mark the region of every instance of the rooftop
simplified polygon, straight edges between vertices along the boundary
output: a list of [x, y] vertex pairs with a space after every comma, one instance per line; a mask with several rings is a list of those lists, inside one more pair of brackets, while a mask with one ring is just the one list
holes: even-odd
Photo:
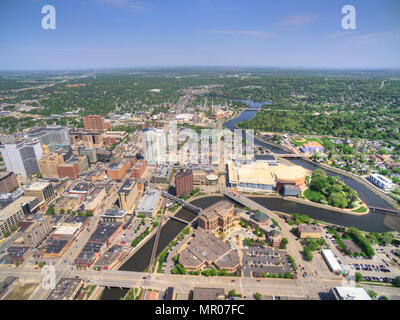
[[17, 199], [1, 210], [0, 211], [0, 221], [5, 220], [6, 220], [21, 209], [23, 205], [33, 203], [31, 202], [36, 202], [37, 197], [32, 197], [24, 196]]
[[298, 227], [298, 231], [302, 233], [317, 233], [321, 232], [321, 228], [319, 226], [315, 225], [309, 225], [303, 224], [305, 225], [299, 225]]
[[126, 215], [126, 211], [125, 210], [115, 209], [107, 209], [105, 212], [100, 215], [100, 217], [124, 217]]
[[143, 196], [136, 209], [138, 211], [144, 211], [148, 212], [149, 211], [153, 211], [157, 204], [158, 199], [161, 195], [161, 191], [156, 189], [152, 189], [145, 192]]
[[225, 215], [228, 211], [234, 207], [233, 203], [230, 202], [226, 200], [221, 200], [214, 204], [201, 211], [200, 216], [202, 216], [208, 219], [212, 219], [217, 216], [219, 215], [221, 216]]
[[215, 300], [220, 299], [225, 296], [225, 290], [222, 288], [198, 288], [198, 287], [193, 289], [193, 294], [192, 299], [195, 300]]
[[71, 296], [82, 283], [82, 280], [80, 279], [66, 278], [62, 278], [57, 284], [48, 297], [47, 300], [62, 300], [74, 298]]
[[195, 267], [198, 266], [205, 261], [209, 264], [216, 262], [218, 264], [222, 267], [234, 267], [239, 264], [239, 258], [237, 254], [229, 245], [215, 237], [212, 233], [206, 232], [201, 230], [197, 230], [193, 239], [188, 244], [186, 248], [179, 254], [179, 262], [186, 266], [191, 266]]

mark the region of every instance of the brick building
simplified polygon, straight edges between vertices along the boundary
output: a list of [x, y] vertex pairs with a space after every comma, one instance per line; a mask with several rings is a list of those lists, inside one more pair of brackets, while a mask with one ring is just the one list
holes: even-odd
[[176, 196], [178, 197], [193, 190], [193, 174], [191, 170], [187, 170], [185, 171], [181, 171], [176, 174], [175, 179]]
[[214, 230], [218, 228], [224, 231], [232, 227], [232, 224], [235, 219], [234, 214], [234, 205], [230, 201], [222, 200], [207, 208], [202, 211], [199, 215], [198, 221], [198, 225], [201, 229], [208, 230]]
[[140, 160], [136, 162], [132, 169], [132, 178], [137, 178], [135, 179], [141, 178], [144, 173], [145, 172], [147, 167], [146, 165], [146, 161], [144, 160]]
[[105, 121], [104, 117], [97, 115], [91, 115], [83, 117], [83, 121], [84, 129], [87, 131], [106, 131], [110, 128], [110, 124], [106, 122]]
[[7, 193], [14, 189], [19, 187], [19, 184], [16, 175], [12, 172], [0, 172], [0, 193]]
[[107, 174], [109, 178], [114, 180], [121, 181], [131, 166], [131, 161], [126, 159], [122, 160], [113, 162], [108, 166], [107, 170]]

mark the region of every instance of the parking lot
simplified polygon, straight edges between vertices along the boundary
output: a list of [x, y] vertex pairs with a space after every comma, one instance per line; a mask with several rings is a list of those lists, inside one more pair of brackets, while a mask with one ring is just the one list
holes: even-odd
[[248, 277], [253, 276], [260, 277], [264, 273], [271, 275], [272, 274], [277, 274], [290, 272], [295, 273], [291, 265], [286, 251], [282, 251], [275, 248], [272, 248], [260, 246], [252, 246], [247, 249], [242, 249], [243, 255], [243, 266], [244, 276]]
[[395, 257], [393, 253], [396, 248], [391, 245], [384, 246], [380, 245], [372, 245], [375, 251], [375, 255], [373, 259], [369, 259], [362, 257], [354, 257], [343, 254], [339, 249], [332, 235], [326, 232], [325, 237], [327, 242], [342, 268], [349, 272], [358, 272], [363, 276], [363, 280], [368, 281], [386, 282], [387, 283], [391, 282], [394, 278], [400, 275], [400, 269], [398, 264], [392, 259]]

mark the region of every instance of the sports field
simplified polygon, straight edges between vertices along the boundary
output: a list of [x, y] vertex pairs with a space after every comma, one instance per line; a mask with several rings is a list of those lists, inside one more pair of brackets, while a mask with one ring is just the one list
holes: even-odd
[[291, 139], [293, 144], [297, 146], [298, 147], [302, 146], [305, 143], [312, 141], [316, 141], [320, 143], [322, 145], [324, 145], [323, 141], [321, 139], [315, 138], [309, 138], [299, 137], [295, 137]]

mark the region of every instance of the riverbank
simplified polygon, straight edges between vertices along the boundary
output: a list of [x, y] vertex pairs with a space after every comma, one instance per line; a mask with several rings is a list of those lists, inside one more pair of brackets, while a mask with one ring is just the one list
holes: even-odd
[[[304, 199], [288, 196], [284, 197], [279, 195], [273, 194], [275, 195], [268, 195], [268, 198], [276, 198], [281, 199], [285, 201], [289, 201], [314, 207], [323, 209], [340, 213], [349, 214], [357, 216], [361, 216], [366, 215], [370, 212], [369, 208], [367, 212], [359, 213], [361, 212], [356, 212], [350, 211], [353, 209], [344, 209], [318, 203], [314, 202]], [[266, 196], [267, 195], [250, 194], [249, 196], [253, 198], [265, 198]]]
[[371, 184], [363, 178], [345, 170], [344, 170], [320, 163], [316, 163], [309, 159], [303, 159], [303, 160], [313, 164], [319, 166], [324, 169], [346, 176], [351, 179], [355, 180], [363, 185], [387, 202], [394, 208], [398, 210], [400, 210], [400, 205], [397, 203], [389, 196], [384, 193], [379, 189]]
[[[361, 198], [367, 205], [369, 207], [392, 209], [400, 210], [400, 205], [395, 202], [391, 197], [385, 194], [380, 190], [369, 183], [364, 179], [346, 171], [323, 164], [316, 163], [308, 159], [290, 159], [290, 161], [313, 171], [317, 168], [321, 168], [326, 170], [331, 174], [339, 174], [347, 185], [357, 191]], [[258, 111], [242, 111], [238, 117], [232, 120], [225, 122], [224, 126], [230, 130], [234, 130], [239, 122], [242, 122], [253, 118]], [[254, 143], [266, 148], [273, 153], [287, 153], [284, 147], [279, 145], [272, 145], [270, 141], [265, 141], [255, 136]]]

